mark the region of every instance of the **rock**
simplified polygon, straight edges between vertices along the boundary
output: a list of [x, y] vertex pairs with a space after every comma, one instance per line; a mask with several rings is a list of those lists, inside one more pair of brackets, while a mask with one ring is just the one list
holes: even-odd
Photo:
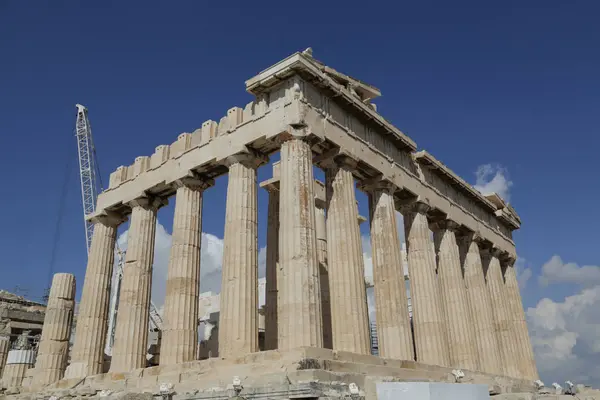
[[153, 400], [154, 398], [153, 394], [148, 392], [143, 393], [123, 392], [118, 392], [120, 393], [114, 395], [113, 397], [114, 399], [123, 400]]
[[502, 393], [502, 390], [500, 386], [498, 385], [489, 385], [489, 394], [490, 396], [495, 395]]
[[90, 387], [80, 387], [82, 388], [77, 388], [74, 392], [76, 396], [92, 396], [96, 395], [97, 391], [98, 390], [93, 389]]
[[4, 394], [7, 395], [15, 395], [20, 393], [20, 389], [16, 387], [12, 387], [5, 390]]

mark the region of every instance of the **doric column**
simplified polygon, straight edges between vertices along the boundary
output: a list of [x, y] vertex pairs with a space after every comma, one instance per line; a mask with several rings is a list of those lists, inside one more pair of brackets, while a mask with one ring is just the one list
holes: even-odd
[[362, 354], [370, 354], [370, 339], [366, 292], [364, 280], [364, 265], [358, 218], [358, 211], [356, 203], [354, 180], [352, 173], [352, 160], [331, 161], [325, 168], [326, 178], [326, 194], [327, 212], [326, 216], [327, 236], [327, 256], [332, 325], [333, 349], [347, 351]]
[[229, 168], [224, 241], [224, 249], [219, 324], [219, 357], [238, 356], [258, 351], [258, 263], [257, 190], [256, 169], [267, 160], [254, 154], [241, 154], [227, 158], [227, 164]]
[[332, 320], [330, 296], [329, 273], [328, 264], [327, 241], [326, 215], [325, 204], [323, 200], [323, 204], [315, 205], [316, 231], [316, 238], [319, 267], [319, 272], [321, 292], [322, 321], [323, 337], [323, 348], [333, 349], [332, 326]]
[[380, 357], [409, 360], [414, 360], [414, 352], [408, 307], [400, 243], [397, 232], [396, 212], [393, 198], [394, 186], [387, 182], [380, 182], [370, 187], [365, 187], [369, 192], [370, 224], [376, 315], [377, 336]]
[[416, 354], [416, 358], [418, 362], [443, 366], [450, 366], [448, 348], [447, 330], [442, 308], [439, 284], [436, 272], [436, 262], [435, 251], [430, 232], [426, 213], [429, 207], [426, 203], [418, 202], [403, 212], [407, 245], [407, 251], [414, 331]]
[[81, 378], [86, 376], [99, 374], [103, 372], [107, 326], [114, 261], [114, 252], [118, 225], [123, 222], [124, 218], [113, 215], [97, 218], [95, 222], [91, 245], [77, 319], [77, 327], [69, 365], [65, 374], [66, 378]]
[[280, 240], [279, 311], [279, 349], [285, 350], [303, 346], [323, 347], [323, 339], [321, 297], [316, 237], [314, 197], [314, 183], [311, 145], [300, 138], [293, 137], [281, 145], [280, 222]]
[[520, 377], [515, 344], [516, 339], [511, 328], [510, 306], [506, 294], [501, 266], [499, 258], [500, 252], [497, 248], [487, 249], [484, 253], [484, 271], [486, 275], [486, 282], [490, 295], [494, 319], [494, 327], [500, 349], [503, 374], [510, 377]]
[[511, 326], [516, 342], [516, 353], [519, 357], [519, 369], [522, 375], [527, 379], [534, 381], [539, 378], [528, 330], [514, 265], [514, 259], [509, 259], [504, 265], [504, 273], [506, 297], [510, 308]]
[[8, 336], [0, 336], [0, 379], [2, 378], [2, 374], [6, 361], [9, 349], [10, 341]]
[[279, 192], [278, 188], [270, 186], [267, 189], [269, 194], [268, 207], [267, 241], [266, 272], [266, 290], [265, 302], [266, 306], [265, 323], [265, 350], [273, 350], [278, 348], [278, 285], [279, 239], [279, 209], [280, 205]]
[[486, 286], [481, 256], [478, 241], [473, 233], [460, 237], [459, 246], [461, 254], [461, 260], [469, 305], [475, 334], [475, 342], [479, 357], [480, 369], [484, 372], [501, 375], [503, 372], [502, 368], [500, 351], [497, 338], [494, 327], [494, 320], [492, 306], [490, 296]]
[[163, 316], [163, 325], [161, 342], [160, 365], [176, 364], [195, 360], [198, 344], [198, 320], [202, 219], [202, 196], [205, 189], [211, 186], [215, 182], [192, 178], [187, 178], [174, 182], [177, 188], [173, 227], [172, 241], [166, 285], [166, 292]]
[[440, 285], [442, 302], [448, 335], [448, 343], [450, 359], [450, 366], [456, 368], [463, 368], [473, 371], [479, 370], [479, 366], [472, 319], [468, 303], [465, 283], [463, 278], [458, 247], [455, 232], [458, 226], [454, 221], [446, 220], [437, 223], [434, 233], [434, 239], [438, 261], [438, 278]]
[[132, 209], [131, 220], [128, 235], [128, 246], [126, 254], [121, 287], [115, 334], [115, 338], [110, 369], [111, 372], [123, 372], [146, 367], [146, 357], [148, 345], [148, 329], [150, 300], [152, 281], [152, 269], [154, 253], [156, 222], [157, 209], [166, 203], [165, 200], [149, 197], [143, 197], [130, 202]]
[[75, 278], [72, 274], [58, 273], [54, 275], [46, 309], [43, 327], [36, 360], [33, 384], [43, 386], [56, 382], [63, 378], [67, 364], [69, 348], [69, 341], [71, 334], [75, 301]]

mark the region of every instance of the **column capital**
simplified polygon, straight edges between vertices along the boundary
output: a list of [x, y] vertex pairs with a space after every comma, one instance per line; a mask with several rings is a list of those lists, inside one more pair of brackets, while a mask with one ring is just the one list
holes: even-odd
[[431, 206], [426, 202], [421, 200], [417, 200], [409, 204], [407, 204], [401, 207], [401, 212], [404, 213], [417, 212], [415, 213], [426, 214], [431, 208]]
[[264, 164], [268, 163], [269, 159], [268, 157], [255, 151], [251, 149], [246, 149], [245, 151], [226, 157], [223, 164], [229, 168], [233, 165], [239, 163], [248, 167], [255, 169]]
[[488, 256], [492, 256], [496, 258], [501, 259], [500, 258], [502, 254], [502, 250], [496, 246], [492, 245], [493, 246], [485, 246], [480, 249], [481, 253]]
[[203, 179], [196, 175], [197, 174], [192, 174], [192, 175], [182, 178], [175, 180], [172, 184], [175, 189], [178, 189], [182, 187], [186, 187], [196, 191], [202, 191], [212, 187], [215, 183], [213, 179]]
[[361, 190], [365, 192], [370, 193], [376, 191], [381, 191], [392, 192], [396, 190], [397, 186], [392, 182], [384, 178], [380, 173], [374, 177], [363, 180], [357, 183], [357, 187]]
[[503, 251], [502, 251], [499, 256], [500, 261], [505, 265], [508, 267], [514, 267], [514, 265], [516, 261], [516, 257], [507, 252]]
[[451, 231], [456, 232], [460, 226], [460, 224], [450, 219], [445, 219], [436, 222], [432, 224], [436, 229], [441, 230], [447, 230]]
[[338, 148], [335, 148], [318, 155], [313, 158], [313, 162], [317, 165], [324, 170], [337, 167], [346, 169], [351, 171], [355, 169], [358, 164], [358, 160], [352, 155], [347, 152], [342, 150]]
[[96, 223], [100, 223], [108, 227], [118, 227], [119, 225], [127, 220], [127, 216], [114, 212], [105, 210], [92, 217], [92, 222]]
[[164, 206], [168, 204], [168, 199], [164, 198], [157, 197], [149, 195], [143, 195], [132, 200], [127, 203], [132, 208], [139, 207], [143, 208], [147, 210], [153, 210], [155, 211]]

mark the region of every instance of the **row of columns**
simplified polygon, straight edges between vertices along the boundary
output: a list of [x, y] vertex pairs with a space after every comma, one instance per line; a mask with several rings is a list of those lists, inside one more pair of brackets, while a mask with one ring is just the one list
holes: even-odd
[[[378, 336], [381, 356], [402, 359], [415, 359], [424, 363], [473, 369], [513, 376], [521, 373], [533, 379], [536, 366], [518, 355], [530, 344], [512, 265], [505, 266], [504, 274], [497, 254], [492, 251], [485, 269], [478, 245], [456, 237], [456, 225], [449, 221], [438, 223], [434, 242], [431, 238], [426, 204], [418, 203], [403, 211], [404, 215], [413, 310], [414, 344], [409, 316], [396, 223], [393, 185], [383, 182], [363, 186], [369, 197]], [[324, 347], [364, 354], [370, 354], [368, 317], [361, 241], [352, 172], [355, 165], [346, 160], [323, 164], [326, 171], [326, 205], [316, 209], [311, 145], [301, 138], [292, 137], [281, 145], [280, 184], [277, 196], [270, 195], [268, 245], [268, 264], [267, 274], [266, 347], [285, 350], [301, 346]], [[228, 158], [229, 178], [227, 197], [219, 337], [220, 356], [227, 357], [258, 351], [258, 291], [257, 287], [258, 251], [256, 168], [268, 161], [263, 156], [249, 153]], [[201, 231], [202, 192], [213, 183], [192, 177], [177, 182], [173, 238], [168, 274], [161, 356], [161, 365], [192, 361], [196, 355]], [[165, 201], [147, 197], [131, 202], [131, 221], [111, 371], [126, 371], [145, 366], [156, 213]], [[105, 216], [97, 219], [84, 285], [78, 327], [72, 356], [71, 377], [101, 373], [113, 262], [113, 252], [120, 218]], [[321, 281], [324, 275], [329, 278], [324, 286]]]

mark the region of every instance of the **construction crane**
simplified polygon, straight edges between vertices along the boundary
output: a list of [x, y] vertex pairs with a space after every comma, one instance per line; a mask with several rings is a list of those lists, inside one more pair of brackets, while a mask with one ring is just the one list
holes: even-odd
[[[85, 218], [95, 211], [97, 196], [103, 189], [100, 172], [93, 140], [91, 126], [89, 121], [87, 108], [80, 104], [76, 104], [77, 109], [76, 130], [76, 135], [78, 148], [79, 168], [82, 199], [83, 205], [87, 252], [89, 256], [93, 232], [93, 223]], [[107, 337], [105, 351], [106, 355], [112, 355], [119, 299], [125, 256], [125, 251], [121, 250], [117, 242], [115, 250], [118, 258], [114, 287], [111, 298]], [[151, 330], [162, 330], [162, 319], [153, 302], [150, 300], [149, 320]]]

